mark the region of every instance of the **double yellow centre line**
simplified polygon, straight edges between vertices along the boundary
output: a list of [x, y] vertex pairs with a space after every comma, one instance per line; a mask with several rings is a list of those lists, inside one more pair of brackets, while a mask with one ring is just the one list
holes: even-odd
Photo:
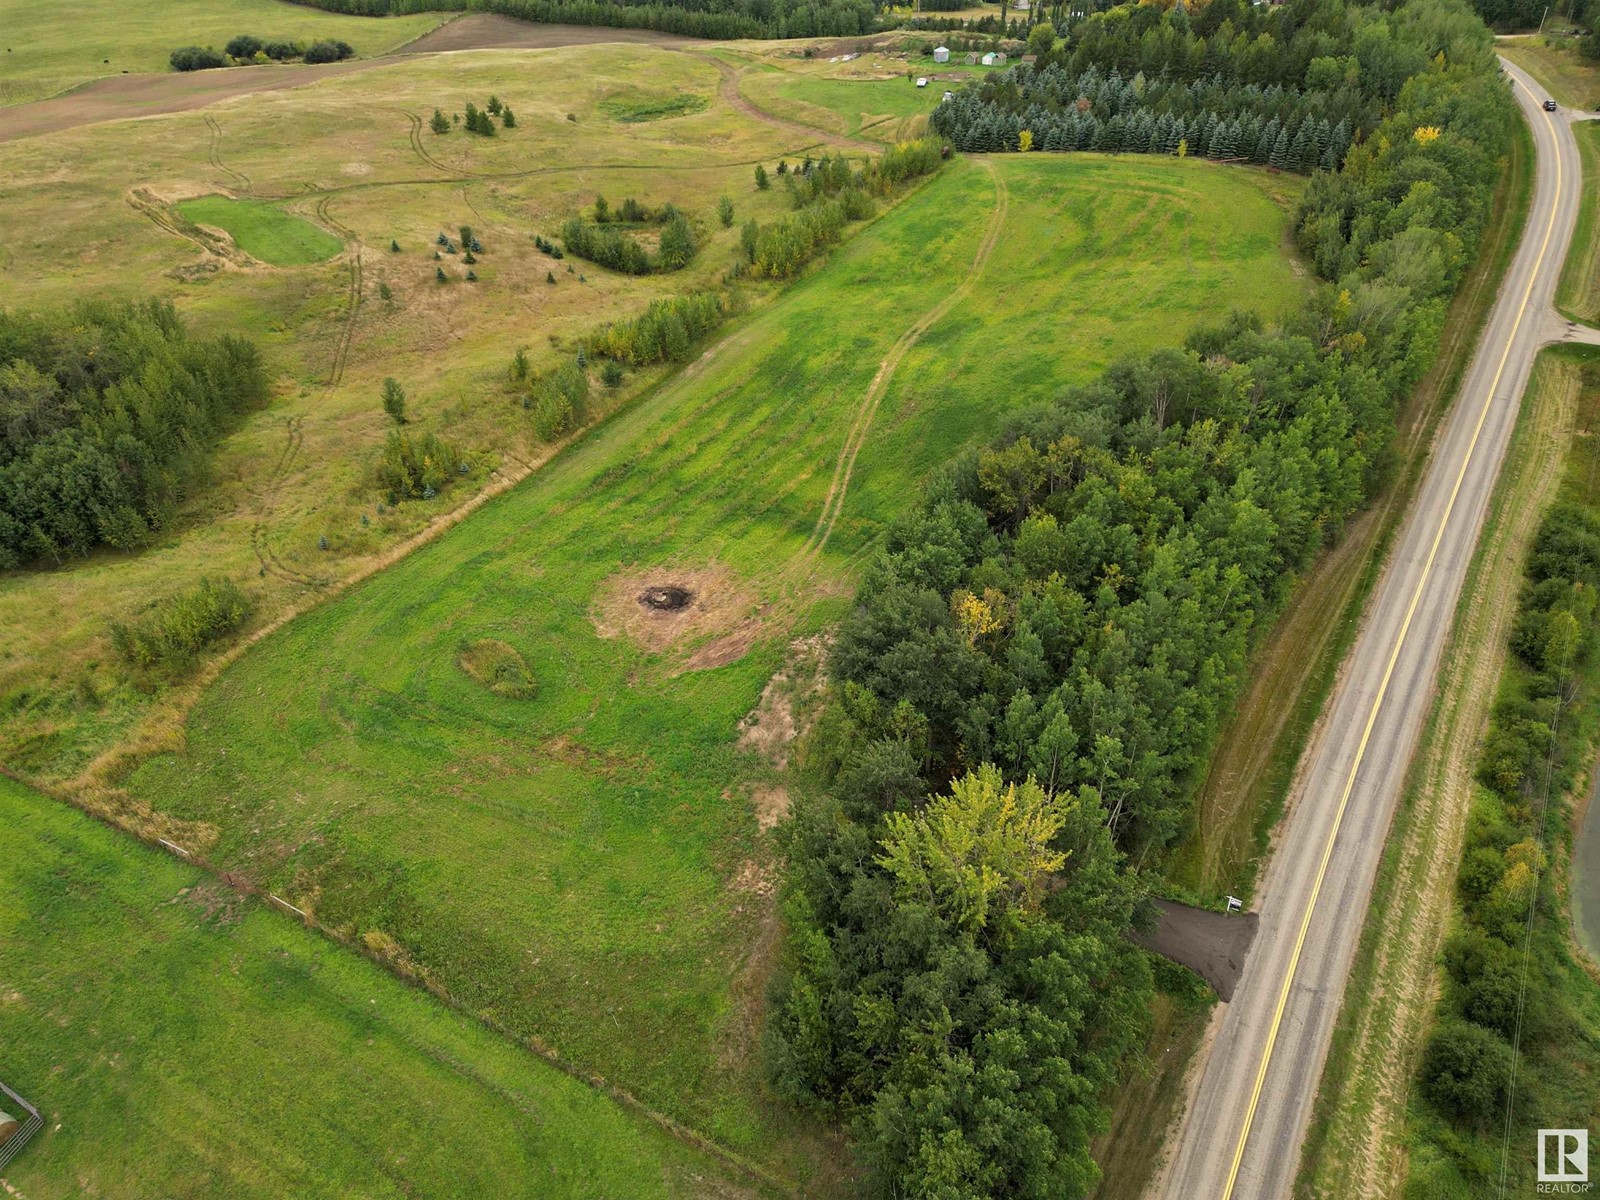
[[[1309, 899], [1298, 931], [1288, 970], [1283, 981], [1242, 1128], [1237, 1143], [1222, 1200], [1232, 1200], [1243, 1158], [1307, 935], [1355, 781], [1413, 619], [1432, 572], [1435, 560], [1509, 358], [1552, 237], [1562, 189], [1562, 163], [1554, 126], [1547, 111], [1542, 113], [1557, 145], [1554, 199], [1541, 247], [1529, 275], [1528, 283], [1468, 446], [1369, 713], [1322, 854]], [[1512, 80], [1535, 100], [1539, 99], [1513, 75]]]

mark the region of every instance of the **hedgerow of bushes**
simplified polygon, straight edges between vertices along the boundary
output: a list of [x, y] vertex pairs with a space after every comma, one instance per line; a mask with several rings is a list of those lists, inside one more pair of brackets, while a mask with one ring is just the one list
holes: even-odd
[[172, 69], [180, 72], [301, 59], [309, 65], [342, 61], [354, 56], [355, 49], [341, 40], [320, 40], [309, 44], [283, 39], [263, 39], [250, 35], [238, 35], [229, 41], [223, 52], [210, 47], [190, 46], [172, 50], [169, 60]]
[[[1185, 27], [1151, 7], [1092, 19], [1063, 71], [1108, 76], [1126, 54], [1202, 63], [1226, 42], [1233, 72], [1280, 55], [1244, 32], [1269, 19], [1306, 72], [1314, 59], [1347, 59], [1356, 110], [1382, 113], [1332, 171], [1314, 173], [1295, 217], [1296, 238], [1323, 278], [1302, 309], [1274, 328], [1237, 314], [1173, 347], [1116, 364], [1097, 381], [1016, 416], [996, 441], [951, 463], [928, 484], [923, 501], [890, 529], [834, 644], [832, 699], [804, 756], [827, 790], [798, 801], [784, 839], [790, 865], [784, 901], [789, 930], [766, 1034], [770, 1076], [790, 1100], [849, 1123], [874, 1196], [1080, 1196], [1095, 1180], [1088, 1139], [1105, 1124], [1099, 1095], [1140, 1040], [1151, 993], [1150, 968], [1125, 937], [1145, 888], [1138, 864], [1154, 865], [1192, 818], [1191, 800], [1259, 629], [1267, 627], [1304, 569], [1384, 477], [1397, 407], [1435, 358], [1446, 307], [1477, 246], [1516, 112], [1486, 31], [1461, 0], [1407, 0], [1395, 7], [1294, 0], [1271, 18], [1216, 0]], [[998, 773], [994, 788], [1036, 782], [1052, 800], [1053, 849], [1067, 854], [1034, 912], [977, 929], [934, 891], [903, 887], [898, 865], [904, 820], [929, 813], [927, 796], [956, 797], [972, 774]], [[1003, 889], [1028, 888], [1029, 868], [1005, 842], [968, 837], [955, 817], [930, 824], [922, 857]], [[1144, 22], [1146, 36], [1097, 37], [1095, 24]]]

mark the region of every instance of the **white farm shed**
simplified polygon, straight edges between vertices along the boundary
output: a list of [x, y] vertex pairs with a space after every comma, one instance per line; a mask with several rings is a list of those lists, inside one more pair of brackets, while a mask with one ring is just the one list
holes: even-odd
[[950, 52], [948, 48], [943, 46], [937, 46], [933, 52], [933, 58], [935, 63], [949, 63]]

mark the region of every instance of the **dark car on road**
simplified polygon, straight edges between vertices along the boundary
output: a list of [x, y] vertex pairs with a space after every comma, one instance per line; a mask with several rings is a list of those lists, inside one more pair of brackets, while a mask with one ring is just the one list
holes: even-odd
[[1556, 112], [1558, 107], [1556, 102], [1552, 99], [1546, 99], [1543, 103], [1544, 110], [1548, 112]]

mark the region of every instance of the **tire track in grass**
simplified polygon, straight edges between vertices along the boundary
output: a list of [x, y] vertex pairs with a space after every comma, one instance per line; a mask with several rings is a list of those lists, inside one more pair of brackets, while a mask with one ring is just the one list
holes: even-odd
[[926, 332], [970, 294], [985, 269], [1000, 238], [1007, 216], [1009, 193], [1003, 178], [986, 158], [979, 160], [995, 186], [995, 203], [981, 244], [962, 282], [943, 299], [909, 327], [889, 349], [856, 409], [853, 420], [837, 459], [831, 482], [815, 527], [795, 561], [800, 564], [820, 558], [842, 512], [856, 462], [888, 385], [904, 357]]
[[738, 85], [740, 72], [729, 64], [707, 53], [695, 52], [694, 56], [714, 65], [719, 73], [719, 95], [724, 103], [738, 112], [757, 121], [794, 132], [809, 135], [820, 135], [828, 142], [874, 153], [880, 152], [885, 148], [883, 143], [838, 134], [771, 113], [761, 108], [743, 94]]
[[[319, 588], [331, 583], [332, 579], [303, 572], [284, 563], [271, 547], [267, 526], [275, 511], [278, 490], [297, 458], [303, 443], [303, 417], [288, 420], [286, 445], [263, 490], [256, 521], [251, 530], [250, 541], [262, 569], [290, 581]], [[329, 394], [339, 387], [344, 376], [364, 295], [364, 268], [361, 243], [355, 232], [332, 215], [329, 207], [333, 196], [323, 193], [313, 207], [317, 220], [337, 233], [348, 247], [348, 275], [346, 315], [336, 340], [325, 388]]]
[[409, 132], [410, 145], [418, 158], [425, 164], [449, 176], [458, 176], [460, 172], [444, 163], [433, 155], [425, 146], [422, 135], [423, 121], [418, 114], [407, 111], [404, 114], [408, 119], [410, 125]]
[[248, 175], [228, 166], [221, 157], [220, 151], [222, 136], [221, 126], [209, 112], [204, 119], [209, 131], [208, 160], [213, 167], [231, 179], [236, 190], [242, 193], [249, 193], [252, 189], [252, 182]]

